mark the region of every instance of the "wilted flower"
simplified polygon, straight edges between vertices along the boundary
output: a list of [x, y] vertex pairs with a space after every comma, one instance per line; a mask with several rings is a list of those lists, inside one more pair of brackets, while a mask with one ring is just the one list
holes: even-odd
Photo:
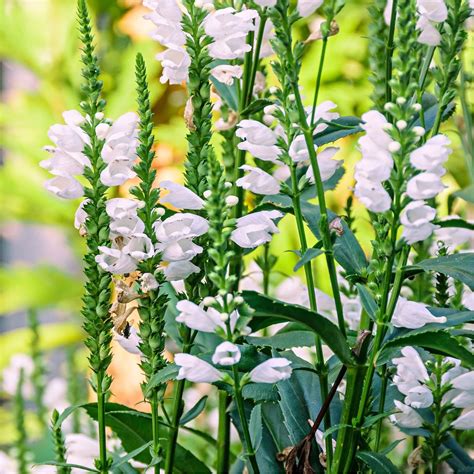
[[222, 374], [216, 369], [213, 366], [197, 357], [189, 354], [180, 353], [175, 355], [174, 360], [176, 365], [180, 367], [177, 380], [185, 379], [192, 382], [199, 383], [212, 383], [222, 379]]
[[275, 383], [290, 378], [292, 373], [291, 363], [288, 359], [279, 357], [269, 359], [255, 367], [249, 374], [252, 382], [257, 383]]

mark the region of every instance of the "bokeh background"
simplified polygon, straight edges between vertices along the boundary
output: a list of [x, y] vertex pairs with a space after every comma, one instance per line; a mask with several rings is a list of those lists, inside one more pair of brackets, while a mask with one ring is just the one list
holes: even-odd
[[[46, 156], [41, 147], [48, 144], [47, 130], [51, 124], [62, 122], [61, 112], [79, 107], [81, 77], [74, 0], [0, 0], [0, 47], [2, 103], [0, 109], [1, 268], [0, 273], [0, 374], [11, 362], [13, 355], [31, 353], [32, 332], [28, 327], [28, 311], [36, 311], [39, 319], [40, 347], [44, 354], [50, 386], [53, 379], [58, 381], [54, 389], [50, 389], [50, 404], [59, 404], [63, 408], [80, 396], [87, 397], [85, 379], [87, 364], [82, 344], [81, 318], [79, 313], [82, 284], [81, 259], [85, 244], [72, 225], [77, 202], [60, 200], [46, 192], [42, 185], [48, 174], [37, 165]], [[146, 11], [139, 0], [89, 0], [92, 15], [96, 20], [96, 35], [107, 104], [107, 116], [113, 118], [135, 109], [134, 56], [140, 50], [148, 64], [155, 117], [157, 143], [155, 164], [160, 180], [169, 179], [180, 181], [186, 146], [183, 116], [186, 94], [184, 87], [163, 85], [159, 82], [160, 66], [154, 58], [160, 47], [150, 39], [151, 24], [142, 18]], [[360, 115], [370, 108], [371, 85], [368, 80], [367, 27], [369, 19], [366, 0], [349, 0], [338, 20], [341, 33], [330, 39], [320, 99], [336, 101], [341, 115]], [[111, 369], [114, 379], [113, 400], [141, 409], [140, 374], [137, 364], [138, 359], [117, 346]], [[460, 107], [444, 127], [452, 139], [454, 152], [449, 163], [448, 188], [441, 197], [443, 214], [447, 212], [448, 195], [470, 184], [465, 159], [472, 159], [463, 150], [458, 130], [463, 128]], [[273, 284], [277, 285], [285, 276], [291, 275], [296, 256], [288, 250], [297, 248], [297, 238], [291, 219], [282, 221], [281, 232], [272, 242], [272, 252], [279, 257]], [[348, 172], [329, 197], [330, 208], [341, 213], [352, 186], [351, 169], [358, 158], [355, 137], [341, 140], [341, 154]], [[10, 396], [1, 388], [0, 403], [0, 447], [9, 447], [15, 436]], [[302, 80], [305, 96], [311, 100], [320, 45], [316, 42], [308, 46]], [[365, 249], [369, 251], [371, 234], [368, 217], [356, 202], [357, 228]], [[36, 416], [32, 413], [26, 419], [32, 439], [41, 432]], [[466, 70], [472, 73], [473, 41], [471, 34], [465, 56]], [[471, 211], [459, 200], [453, 210], [468, 217]], [[306, 38], [313, 24], [301, 22], [299, 34]], [[187, 396], [190, 404], [202, 394], [201, 389], [191, 389]], [[329, 292], [323, 268], [318, 268], [320, 286]], [[211, 429], [216, 417], [209, 416], [205, 421]], [[117, 193], [127, 196], [125, 185]], [[467, 96], [472, 106], [472, 87]]]

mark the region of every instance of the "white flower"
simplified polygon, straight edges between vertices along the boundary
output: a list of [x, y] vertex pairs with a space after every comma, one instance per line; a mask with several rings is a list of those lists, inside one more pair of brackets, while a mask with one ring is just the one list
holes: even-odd
[[[48, 136], [53, 143], [60, 149], [70, 153], [78, 152], [82, 153], [85, 144], [91, 143], [87, 135], [78, 125], [82, 124], [85, 120], [79, 112], [73, 110], [64, 112], [63, 115], [66, 125], [60, 124], [52, 125], [48, 131]], [[71, 117], [77, 115], [77, 120], [71, 120]]]
[[433, 403], [433, 396], [431, 390], [427, 387], [423, 385], [418, 385], [418, 386], [411, 388], [405, 398], [405, 403], [410, 406], [414, 408], [426, 408], [430, 407]]
[[158, 241], [163, 243], [165, 242], [176, 241], [181, 239], [198, 237], [204, 234], [208, 231], [209, 225], [207, 220], [199, 216], [189, 213], [178, 213], [162, 221], [157, 221], [155, 225], [155, 230]]
[[96, 129], [97, 136], [105, 140], [101, 153], [102, 157], [106, 163], [111, 163], [116, 160], [124, 161], [128, 160], [131, 164], [136, 158], [137, 139], [138, 133], [138, 124], [139, 118], [137, 114], [133, 112], [129, 112], [120, 116], [110, 125], [106, 123], [100, 123]]
[[390, 196], [381, 184], [378, 182], [371, 181], [366, 178], [360, 178], [357, 182], [355, 186], [354, 194], [361, 202], [368, 209], [373, 212], [384, 212], [390, 209], [391, 204], [391, 200]]
[[407, 195], [414, 200], [430, 199], [438, 195], [445, 188], [439, 176], [430, 172], [423, 172], [410, 179], [407, 184]]
[[123, 349], [129, 353], [137, 355], [141, 354], [139, 347], [141, 340], [138, 334], [136, 329], [134, 327], [130, 327], [128, 336], [122, 335], [115, 331], [114, 332], [114, 338]]
[[413, 201], [407, 205], [401, 214], [400, 221], [404, 226], [402, 236], [410, 245], [416, 242], [425, 240], [438, 227], [430, 222], [436, 217], [436, 210], [425, 204], [425, 201]]
[[140, 278], [140, 284], [141, 290], [145, 293], [155, 290], [159, 288], [159, 284], [153, 274], [149, 273], [144, 273]]
[[290, 378], [292, 373], [291, 362], [285, 358], [278, 357], [269, 359], [255, 367], [249, 374], [252, 382], [257, 383], [275, 383]]
[[470, 372], [465, 373], [451, 380], [451, 384], [453, 388], [461, 390], [470, 391], [474, 391], [474, 371], [470, 371]]
[[356, 164], [354, 177], [358, 181], [365, 178], [377, 182], [382, 182], [389, 179], [393, 166], [393, 161], [388, 152], [386, 153], [382, 153], [377, 156], [367, 155]]
[[441, 37], [439, 32], [434, 24], [446, 21], [448, 13], [444, 0], [417, 0], [417, 6], [420, 16], [416, 26], [420, 30], [420, 34], [418, 38], [418, 42], [432, 46], [436, 46], [440, 43]]
[[393, 380], [399, 391], [405, 395], [409, 394], [411, 390], [421, 385], [421, 383], [426, 382], [429, 378], [427, 370], [421, 358], [418, 353], [413, 347], [408, 346], [401, 349], [402, 357], [393, 359], [393, 362], [397, 369], [397, 372], [393, 379]]
[[[339, 113], [330, 111], [338, 106], [333, 101], [325, 101], [320, 104], [316, 106], [314, 117], [314, 124], [318, 124], [317, 125], [314, 130], [314, 134], [320, 133], [327, 129], [329, 125], [325, 123], [318, 123], [324, 121], [331, 121], [340, 117]], [[312, 113], [312, 107], [308, 107], [304, 110], [306, 110], [308, 120], [308, 124], [311, 119]]]
[[90, 167], [90, 161], [82, 152], [71, 152], [65, 151], [59, 148], [49, 147], [44, 147], [45, 150], [52, 154], [52, 157], [46, 160], [40, 161], [40, 167], [41, 167], [47, 170], [52, 174], [57, 175], [82, 175], [85, 167]]
[[470, 430], [474, 429], [474, 410], [470, 410], [465, 412], [458, 417], [452, 424], [452, 428], [459, 430]]
[[215, 351], [212, 358], [212, 362], [217, 365], [228, 366], [234, 365], [240, 361], [241, 355], [239, 348], [235, 345], [227, 341], [225, 341], [216, 347]]
[[84, 191], [82, 185], [73, 177], [69, 175], [65, 174], [64, 176], [58, 175], [46, 181], [44, 184], [45, 189], [59, 197], [66, 199], [75, 199], [83, 196]]
[[33, 394], [33, 387], [30, 378], [34, 369], [34, 363], [30, 356], [23, 354], [15, 354], [11, 358], [8, 366], [3, 370], [2, 375], [3, 383], [2, 387], [4, 391], [10, 395], [14, 395], [16, 392], [20, 377], [21, 370], [23, 372], [23, 389], [22, 393], [24, 398], [30, 398]]
[[162, 181], [159, 186], [164, 189], [170, 192], [160, 199], [160, 204], [170, 204], [178, 209], [201, 210], [204, 206], [204, 201], [192, 191], [184, 186], [175, 183], [171, 181]]
[[211, 74], [214, 78], [220, 82], [230, 86], [234, 83], [234, 78], [241, 79], [243, 71], [241, 66], [236, 65], [236, 66], [222, 64], [211, 69]]
[[[65, 435], [65, 445], [67, 453], [67, 463], [80, 465], [94, 469], [95, 467], [94, 461], [99, 455], [99, 447], [97, 441], [85, 435], [77, 433], [71, 433]], [[84, 471], [80, 469], [73, 468], [71, 472], [75, 474], [83, 473]]]
[[0, 451], [0, 472], [1, 472], [5, 474], [17, 474], [18, 472], [18, 462], [14, 459], [10, 457], [5, 453], [2, 451]]
[[211, 333], [215, 332], [218, 327], [225, 328], [224, 324], [221, 320], [219, 312], [212, 308], [208, 308], [207, 312], [193, 302], [186, 300], [182, 300], [177, 303], [176, 308], [180, 312], [176, 319], [177, 322], [185, 324], [187, 327], [204, 332]]
[[399, 412], [395, 413], [390, 416], [390, 420], [398, 425], [403, 428], [418, 428], [422, 426], [423, 420], [421, 416], [412, 408], [408, 406], [397, 400], [394, 400], [394, 403]]
[[263, 7], [272, 7], [276, 5], [276, 1], [278, 0], [255, 0], [255, 3], [260, 6]]
[[117, 186], [121, 185], [130, 179], [136, 176], [136, 173], [132, 170], [133, 164], [127, 159], [123, 160], [115, 160], [109, 163], [106, 167], [101, 173], [100, 178], [101, 182], [106, 186]]
[[437, 175], [439, 169], [447, 160], [452, 150], [447, 146], [450, 144], [450, 140], [444, 134], [439, 134], [427, 140], [425, 144], [413, 151], [410, 155], [410, 161], [413, 167], [419, 170], [433, 172]]
[[238, 144], [238, 148], [241, 150], [245, 150], [252, 154], [255, 157], [265, 161], [277, 161], [281, 153], [281, 149], [277, 146], [278, 136], [272, 129], [255, 120], [242, 120], [237, 126], [236, 136], [245, 141]]
[[238, 219], [236, 228], [231, 235], [231, 240], [241, 247], [244, 248], [253, 248], [270, 241], [273, 233], [279, 232], [277, 227], [274, 223], [272, 219], [277, 219], [283, 217], [282, 213], [278, 211], [260, 211], [245, 216]]
[[249, 165], [244, 165], [239, 168], [250, 172], [245, 176], [236, 180], [236, 185], [241, 187], [244, 189], [249, 190], [256, 194], [265, 195], [269, 195], [278, 194], [280, 189], [280, 185], [279, 181], [269, 174], [258, 167], [253, 167]]
[[68, 401], [68, 385], [66, 380], [60, 377], [56, 377], [47, 382], [43, 399], [44, 405], [51, 411], [56, 408], [60, 413], [64, 410], [70, 405]]
[[85, 232], [85, 223], [88, 216], [85, 210], [84, 211], [84, 207], [88, 201], [89, 200], [85, 199], [79, 205], [75, 213], [74, 218], [74, 227], [80, 231], [80, 232], [82, 236]]
[[140, 202], [132, 199], [122, 198], [114, 198], [106, 201], [106, 211], [111, 219], [116, 219], [131, 218], [136, 217], [136, 214], [139, 203]]
[[180, 261], [176, 262], [170, 262], [164, 269], [164, 274], [167, 281], [177, 281], [186, 279], [189, 276], [194, 273], [199, 273], [200, 269], [190, 261]]
[[169, 82], [169, 84], [180, 84], [188, 79], [188, 70], [192, 60], [186, 50], [179, 46], [170, 46], [168, 49], [161, 53], [156, 55], [156, 57], [161, 63], [163, 70], [160, 80], [161, 83]]
[[95, 257], [95, 260], [102, 269], [114, 274], [126, 274], [135, 271], [137, 266], [137, 261], [130, 256], [124, 253], [121, 250], [99, 245], [98, 249], [101, 253]]
[[[457, 228], [455, 230], [452, 228], [447, 227], [443, 228], [438, 228], [435, 232], [436, 241], [442, 241], [446, 245], [450, 252], [454, 252], [458, 247], [466, 244], [474, 238], [474, 231], [469, 229]], [[456, 215], [451, 215], [443, 219], [443, 221], [448, 221], [452, 219], [457, 219], [460, 217]], [[469, 293], [464, 292], [465, 296]]]
[[131, 237], [135, 234], [139, 234], [144, 232], [145, 226], [142, 220], [135, 215], [131, 214], [128, 216], [111, 220], [110, 225], [110, 235], [112, 239], [118, 236], [123, 237]]
[[444, 316], [436, 317], [429, 312], [427, 305], [418, 302], [410, 301], [402, 297], [399, 297], [392, 320], [392, 324], [396, 327], [399, 327], [413, 329], [420, 328], [429, 323], [444, 323], [448, 320]]
[[323, 0], [298, 0], [297, 4], [297, 8], [298, 12], [301, 17], [305, 17], [310, 15], [323, 4]]
[[158, 243], [156, 246], [157, 250], [162, 253], [162, 260], [167, 261], [173, 262], [185, 260], [190, 260], [203, 251], [202, 247], [197, 245], [192, 242], [192, 239], [180, 239], [180, 240], [162, 243]]
[[[342, 160], [332, 160], [333, 156], [340, 150], [336, 147], [327, 147], [322, 151], [317, 154], [317, 160], [322, 181], [324, 182], [330, 179], [339, 168], [342, 164]], [[309, 166], [307, 171], [306, 176], [311, 183], [314, 183], [314, 175], [312, 166]]]
[[177, 380], [185, 379], [192, 382], [199, 383], [212, 383], [222, 379], [222, 374], [210, 364], [194, 356], [188, 354], [180, 353], [181, 354], [176, 354], [174, 360], [176, 365], [180, 367]]
[[292, 142], [289, 149], [289, 155], [295, 163], [307, 162], [309, 159], [309, 154], [304, 135], [300, 135], [296, 136]]
[[124, 254], [129, 255], [134, 259], [138, 261], [146, 260], [154, 256], [154, 250], [153, 245], [150, 239], [146, 234], [140, 233], [135, 233], [123, 248], [122, 251]]

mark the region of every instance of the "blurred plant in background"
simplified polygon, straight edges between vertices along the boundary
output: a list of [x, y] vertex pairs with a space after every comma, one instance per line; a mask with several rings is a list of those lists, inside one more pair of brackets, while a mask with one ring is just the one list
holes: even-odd
[[[8, 446], [25, 431], [33, 443], [29, 449], [38, 461], [51, 460], [54, 447], [49, 439], [41, 438], [42, 429], [49, 423], [52, 410], [87, 401], [86, 375], [87, 361], [81, 342], [83, 338], [78, 317], [83, 284], [80, 260], [85, 244], [73, 227], [75, 202], [55, 199], [42, 187], [47, 173], [38, 168], [50, 124], [59, 122], [62, 111], [75, 108], [80, 99], [81, 74], [74, 0], [1, 0], [0, 51], [3, 99], [0, 116], [0, 145], [3, 159], [0, 170], [2, 245], [0, 277], [0, 368], [22, 374], [24, 395], [27, 402], [24, 420], [12, 413], [17, 383], [12, 387], [2, 384], [0, 446]], [[160, 65], [154, 58], [160, 47], [148, 37], [152, 26], [142, 18], [147, 11], [138, 0], [90, 0], [89, 5], [96, 28], [107, 112], [112, 118], [136, 108], [134, 65], [136, 53], [141, 51], [148, 65], [158, 158], [154, 163], [161, 180], [180, 180], [186, 150], [184, 114], [186, 95], [184, 87], [159, 83]], [[340, 32], [329, 43], [319, 99], [336, 101], [340, 115], [359, 115], [370, 108], [371, 85], [368, 80], [368, 44], [366, 40], [370, 1], [349, 0], [338, 20]], [[454, 150], [447, 165], [450, 187], [442, 192], [441, 213], [472, 217], [455, 193], [461, 193], [466, 201], [474, 202], [474, 162], [472, 136], [472, 92], [473, 38], [471, 33], [465, 53], [459, 93], [462, 98], [447, 126]], [[136, 357], [116, 346], [111, 371], [114, 379], [111, 400], [133, 407], [143, 399], [139, 384], [141, 376]], [[271, 244], [273, 254], [280, 255], [273, 276], [275, 286], [291, 274], [296, 257], [285, 249], [298, 247], [295, 223], [285, 218]], [[329, 207], [341, 215], [351, 192], [356, 139], [350, 136], [340, 142], [348, 171], [335, 190], [327, 193]], [[315, 40], [307, 51], [300, 79], [306, 93], [312, 97], [321, 43]], [[373, 236], [369, 224], [359, 220], [358, 235], [363, 247], [368, 247]], [[193, 406], [210, 389], [206, 386], [186, 391], [186, 405]], [[298, 26], [299, 38], [304, 39], [318, 28], [318, 17]], [[205, 419], [199, 418], [196, 423], [215, 429], [217, 407], [211, 407]], [[76, 413], [67, 421], [77, 426], [89, 423]], [[327, 271], [320, 258], [314, 265], [325, 276]], [[356, 203], [351, 212], [356, 216], [363, 214], [363, 209]], [[329, 290], [328, 278], [321, 277], [322, 290]], [[128, 196], [128, 189], [123, 186], [117, 191], [119, 196]], [[3, 378], [14, 383], [8, 375]]]

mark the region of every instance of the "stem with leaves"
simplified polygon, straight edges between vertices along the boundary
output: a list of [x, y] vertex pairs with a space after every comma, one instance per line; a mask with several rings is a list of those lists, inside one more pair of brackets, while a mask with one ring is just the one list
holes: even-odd
[[[66, 450], [63, 433], [62, 432], [61, 426], [57, 426], [59, 415], [58, 411], [56, 409], [52, 411], [51, 420], [51, 429], [53, 438], [55, 454], [55, 459], [57, 463], [65, 464], [67, 462], [66, 455]], [[65, 466], [58, 466], [57, 469], [58, 474], [70, 474], [72, 468]]]
[[20, 368], [19, 376], [14, 399], [14, 407], [16, 427], [17, 435], [15, 441], [15, 447], [16, 457], [18, 464], [18, 474], [28, 474], [29, 470], [27, 456], [28, 456], [27, 445], [27, 434], [25, 424], [25, 401], [23, 395], [23, 390], [25, 382], [25, 373], [23, 368]]
[[83, 45], [81, 58], [83, 65], [82, 74], [85, 81], [81, 88], [84, 99], [81, 103], [81, 108], [88, 117], [82, 127], [91, 142], [84, 147], [83, 153], [90, 159], [90, 167], [86, 167], [84, 174], [90, 186], [85, 188], [86, 203], [84, 207], [87, 217], [85, 224], [87, 235], [86, 240], [88, 251], [84, 258], [84, 271], [86, 278], [82, 312], [84, 319], [83, 327], [87, 335], [85, 344], [89, 351], [89, 365], [92, 371], [91, 384], [97, 395], [99, 435], [99, 457], [96, 461], [96, 467], [102, 474], [107, 472], [113, 460], [107, 458], [105, 412], [105, 401], [111, 385], [111, 378], [106, 372], [112, 357], [110, 347], [112, 336], [111, 332], [113, 325], [109, 311], [111, 292], [111, 275], [100, 268], [94, 259], [99, 253], [98, 246], [110, 246], [109, 235], [109, 219], [105, 207], [107, 187], [100, 182], [100, 174], [106, 165], [101, 156], [104, 141], [97, 137], [96, 128], [103, 120], [103, 111], [106, 103], [101, 97], [102, 83], [99, 79], [100, 71], [94, 49], [91, 22], [85, 0], [78, 0], [78, 17], [80, 36]]

